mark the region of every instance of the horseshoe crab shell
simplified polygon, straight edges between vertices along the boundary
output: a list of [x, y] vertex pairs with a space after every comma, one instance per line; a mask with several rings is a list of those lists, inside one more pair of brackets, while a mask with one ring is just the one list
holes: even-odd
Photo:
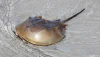
[[65, 34], [66, 26], [68, 26], [64, 23], [70, 20], [74, 17], [76, 16], [85, 10], [84, 8], [83, 10], [82, 10], [78, 13], [67, 19], [63, 21], [57, 20], [52, 21], [48, 20], [46, 20], [43, 18], [41, 17], [43, 16], [30, 17], [25, 21], [17, 26], [16, 27], [16, 33], [19, 35], [16, 35], [20, 37], [20, 38], [25, 40], [30, 43], [38, 45], [50, 45], [60, 41], [64, 38]]

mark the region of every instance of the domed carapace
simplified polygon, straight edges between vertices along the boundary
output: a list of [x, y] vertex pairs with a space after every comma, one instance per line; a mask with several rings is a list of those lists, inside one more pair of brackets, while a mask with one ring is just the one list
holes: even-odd
[[48, 45], [53, 44], [60, 41], [64, 38], [65, 34], [66, 27], [67, 25], [65, 23], [70, 20], [74, 17], [76, 16], [85, 10], [84, 8], [83, 10], [82, 10], [76, 14], [71, 17], [66, 19], [66, 20], [61, 21], [60, 19], [51, 21], [49, 20], [45, 20], [47, 19], [42, 18], [42, 16], [30, 17], [25, 21], [22, 23], [16, 26], [16, 33], [19, 35], [16, 35], [20, 37], [20, 38], [25, 40], [30, 43], [38, 45]]

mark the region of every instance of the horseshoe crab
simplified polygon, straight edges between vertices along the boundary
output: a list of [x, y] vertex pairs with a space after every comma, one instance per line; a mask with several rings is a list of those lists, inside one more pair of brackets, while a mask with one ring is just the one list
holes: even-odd
[[75, 17], [79, 14], [85, 10], [84, 8], [83, 10], [82, 10], [76, 14], [71, 17], [66, 19], [66, 20], [61, 21], [60, 19], [51, 21], [49, 20], [45, 20], [47, 19], [42, 18], [42, 16], [30, 17], [25, 21], [22, 23], [18, 25], [17, 25], [15, 29], [16, 29], [16, 32], [14, 33], [17, 33], [17, 36], [20, 37], [20, 38], [25, 40], [30, 43], [38, 45], [50, 45], [56, 43], [60, 41], [64, 38], [65, 34], [65, 32], [67, 24], [65, 24], [66, 22], [70, 20], [74, 17]]

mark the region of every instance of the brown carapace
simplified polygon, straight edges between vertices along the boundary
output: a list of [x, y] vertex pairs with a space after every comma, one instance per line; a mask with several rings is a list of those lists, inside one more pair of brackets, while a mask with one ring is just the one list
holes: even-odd
[[66, 19], [66, 20], [61, 21], [60, 19], [51, 21], [49, 20], [45, 20], [47, 19], [42, 18], [42, 16], [30, 17], [25, 21], [22, 23], [18, 25], [17, 25], [15, 29], [16, 29], [17, 36], [21, 37], [20, 38], [25, 40], [30, 43], [38, 45], [50, 45], [56, 43], [60, 41], [64, 38], [65, 34], [66, 27], [67, 25], [65, 23], [70, 20], [74, 17], [76, 16], [85, 10], [84, 8], [83, 10], [82, 10], [76, 14], [71, 17]]

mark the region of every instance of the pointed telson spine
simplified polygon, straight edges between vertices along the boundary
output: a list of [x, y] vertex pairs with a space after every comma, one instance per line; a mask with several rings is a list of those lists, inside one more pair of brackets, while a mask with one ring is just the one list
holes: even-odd
[[63, 21], [62, 22], [62, 23], [66, 23], [68, 21], [72, 19], [81, 13], [86, 9], [84, 7], [84, 9], [72, 16]]

